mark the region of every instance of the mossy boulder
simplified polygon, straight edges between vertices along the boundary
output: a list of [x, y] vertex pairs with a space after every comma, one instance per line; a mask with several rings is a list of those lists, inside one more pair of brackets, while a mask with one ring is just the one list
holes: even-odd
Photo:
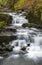
[[8, 23], [10, 23], [10, 20], [12, 20], [12, 17], [10, 15], [6, 14], [0, 14], [0, 21], [4, 21]]
[[26, 23], [21, 26], [23, 27], [26, 28], [24, 27], [29, 27], [29, 28], [33, 27], [33, 25], [29, 23]]
[[0, 29], [1, 29], [6, 25], [10, 24], [12, 20], [12, 17], [10, 15], [6, 14], [0, 14]]

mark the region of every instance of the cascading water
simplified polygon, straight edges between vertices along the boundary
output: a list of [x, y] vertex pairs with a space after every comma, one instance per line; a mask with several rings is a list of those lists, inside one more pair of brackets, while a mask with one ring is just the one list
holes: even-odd
[[[9, 44], [11, 44], [12, 46], [14, 46], [13, 51], [12, 53], [11, 56], [8, 57], [8, 59], [15, 58], [15, 57], [20, 57], [21, 58], [21, 53], [24, 53], [24, 52], [21, 51], [21, 48], [26, 47], [26, 51], [24, 55], [22, 55], [22, 60], [24, 57], [26, 59], [38, 60], [38, 58], [41, 58], [42, 57], [42, 34], [41, 34], [41, 31], [35, 28], [24, 28], [21, 26], [23, 23], [28, 23], [28, 20], [27, 19], [25, 19], [25, 16], [23, 16], [24, 13], [17, 14], [17, 13], [7, 13], [12, 16], [13, 20], [12, 20], [12, 24], [10, 25], [15, 26], [17, 30], [16, 35], [17, 35], [17, 40], [13, 40], [13, 41], [9, 42]], [[27, 44], [30, 44], [30, 46], [27, 46]], [[23, 64], [23, 65], [26, 65], [26, 64]], [[29, 65], [31, 65], [30, 63]], [[33, 63], [32, 65], [34, 65]], [[6, 64], [3, 64], [6, 65]], [[28, 62], [29, 63], [29, 61]], [[27, 52], [27, 53], [26, 53]], [[20, 60], [19, 60], [20, 61]], [[9, 64], [8, 65], [9, 65]], [[16, 64], [17, 65], [17, 64]], [[22, 65], [22, 64], [21, 64]], [[28, 65], [28, 64], [27, 65]]]
[[[26, 54], [29, 58], [35, 59], [35, 56], [37, 58], [42, 56], [42, 48], [41, 48], [41, 45], [42, 45], [42, 36], [40, 36], [41, 35], [41, 32], [39, 32], [39, 30], [35, 28], [22, 28], [23, 27], [17, 28], [17, 33], [16, 33], [18, 39], [12, 42], [12, 44], [11, 45], [15, 46], [15, 48], [13, 49], [13, 51], [15, 50], [15, 51], [17, 51], [17, 53], [20, 52], [21, 47], [27, 46], [27, 44], [30, 44], [30, 47], [27, 47], [26, 50], [27, 52], [30, 52]], [[23, 23], [28, 23], [28, 20], [25, 19], [25, 16], [22, 16], [23, 15], [23, 13], [17, 15], [17, 14], [11, 14], [13, 18], [13, 20], [12, 20], [12, 25], [13, 25], [18, 27], [21, 26]], [[28, 48], [30, 49], [28, 50]], [[38, 53], [40, 54], [38, 55]], [[16, 44], [14, 45], [14, 44]], [[15, 45], [16, 45], [16, 46]], [[40, 53], [39, 52], [40, 52]]]
[[28, 23], [28, 20], [24, 18], [26, 17], [22, 15], [26, 12], [23, 12], [19, 14], [15, 13], [9, 13], [7, 14], [11, 15], [13, 20], [12, 19], [12, 24], [10, 25], [18, 27], [17, 29], [17, 33], [16, 34], [18, 39], [14, 41], [13, 40], [11, 45], [15, 46], [16, 51], [18, 49], [20, 52], [20, 47], [27, 46], [27, 44], [30, 44], [30, 49], [28, 50], [28, 46], [26, 50], [29, 52], [28, 54], [30, 54], [30, 52], [29, 51], [31, 51], [36, 52], [37, 50], [37, 52], [41, 50], [40, 45], [42, 45], [42, 36], [40, 36], [38, 35], [42, 33], [40, 32], [39, 31], [39, 30], [35, 28], [23, 28], [21, 27], [23, 23]]
[[20, 26], [24, 23], [28, 23], [28, 20], [24, 18], [26, 17], [22, 15], [26, 12], [22, 12], [21, 14], [11, 13], [5, 13], [3, 14], [7, 14], [11, 15], [13, 20], [12, 19], [12, 24], [10, 25], [16, 26]]

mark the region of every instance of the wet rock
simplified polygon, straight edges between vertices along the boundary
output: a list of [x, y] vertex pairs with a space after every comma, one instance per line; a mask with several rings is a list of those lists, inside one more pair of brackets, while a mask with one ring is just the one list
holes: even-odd
[[4, 41], [5, 44], [9, 44], [10, 41], [18, 39], [17, 38], [17, 36], [0, 36], [0, 43], [1, 45]]
[[0, 51], [12, 51], [13, 47], [8, 44], [4, 46], [1, 45], [0, 47]]
[[3, 46], [4, 47], [0, 46], [0, 54], [1, 56], [5, 54], [6, 54], [7, 51], [7, 55], [9, 51], [10, 53], [13, 49], [13, 47], [9, 45], [5, 45], [5, 47]]
[[29, 27], [29, 28], [33, 27], [33, 25], [29, 23], [26, 23], [21, 26], [23, 27]]
[[4, 46], [5, 48], [5, 43], [2, 43], [2, 48]]
[[10, 31], [15, 32], [16, 32], [16, 31], [15, 27], [14, 29], [10, 29]]
[[25, 51], [26, 49], [26, 47], [21, 48], [22, 51]]
[[6, 31], [10, 32], [8, 31], [15, 32], [17, 31], [15, 27], [11, 26], [6, 26], [6, 28], [5, 26], [3, 30]]
[[12, 51], [13, 49], [13, 47], [9, 45], [6, 45], [6, 51]]
[[30, 46], [30, 44], [27, 44], [27, 46]]

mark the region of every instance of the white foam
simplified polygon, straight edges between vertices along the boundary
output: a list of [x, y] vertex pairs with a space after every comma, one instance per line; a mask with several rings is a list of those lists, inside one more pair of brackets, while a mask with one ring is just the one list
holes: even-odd
[[42, 57], [42, 48], [41, 50], [40, 46], [37, 46], [33, 44], [32, 45], [29, 50], [27, 54], [26, 53], [26, 57], [31, 59], [38, 60], [40, 60], [38, 58]]
[[0, 59], [2, 59], [4, 58], [0, 56]]

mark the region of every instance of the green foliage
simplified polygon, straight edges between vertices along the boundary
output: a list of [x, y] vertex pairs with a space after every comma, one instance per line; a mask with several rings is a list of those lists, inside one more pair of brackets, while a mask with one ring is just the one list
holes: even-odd
[[9, 9], [13, 9], [14, 11], [14, 6], [15, 0], [8, 0], [7, 5], [7, 6]]
[[9, 0], [0, 0], [0, 3], [4, 5], [6, 5], [8, 1]]
[[14, 6], [15, 10], [20, 9], [18, 8], [22, 9], [21, 8], [24, 4], [26, 1], [27, 0], [19, 0]]
[[31, 11], [28, 13], [26, 18], [29, 20], [29, 23], [37, 24], [39, 26], [35, 26], [38, 27], [42, 28], [42, 7], [41, 7], [37, 9], [34, 9], [34, 11]]

